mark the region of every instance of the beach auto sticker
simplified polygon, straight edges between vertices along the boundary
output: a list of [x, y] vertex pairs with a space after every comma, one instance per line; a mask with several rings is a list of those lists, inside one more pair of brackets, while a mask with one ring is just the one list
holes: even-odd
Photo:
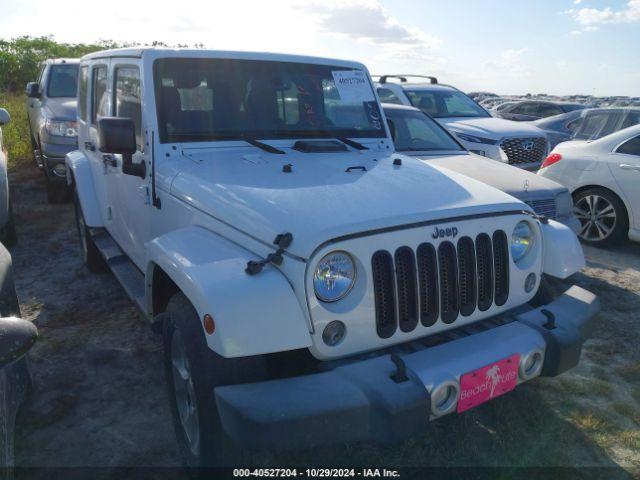
[[363, 71], [359, 70], [339, 70], [337, 71], [332, 71], [333, 78], [341, 100], [345, 102], [357, 103], [361, 101], [364, 106], [369, 122], [375, 129], [382, 130], [382, 124], [380, 111], [367, 77]]

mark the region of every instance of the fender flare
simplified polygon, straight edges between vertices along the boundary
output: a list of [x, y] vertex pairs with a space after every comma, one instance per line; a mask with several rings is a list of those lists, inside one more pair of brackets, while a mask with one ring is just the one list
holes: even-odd
[[266, 268], [258, 275], [249, 275], [244, 271], [248, 260], [258, 260], [257, 256], [217, 234], [198, 226], [188, 226], [156, 238], [149, 243], [147, 254], [146, 288], [147, 310], [152, 313], [152, 285], [155, 268], [161, 268], [191, 302], [198, 313], [200, 320], [208, 313], [214, 318], [215, 330], [213, 334], [207, 334], [201, 324], [209, 348], [224, 357], [241, 357], [293, 350], [311, 346], [311, 338], [302, 308], [290, 284], [281, 271], [271, 266]]
[[584, 268], [586, 264], [583, 250], [575, 233], [568, 226], [550, 219], [546, 224], [541, 224], [544, 244], [543, 253], [543, 272], [553, 277], [564, 279]]
[[65, 156], [65, 163], [67, 167], [67, 184], [70, 186], [75, 184], [86, 225], [90, 227], [102, 227], [104, 224], [98, 201], [96, 196], [90, 162], [88, 158], [80, 151], [72, 151]]

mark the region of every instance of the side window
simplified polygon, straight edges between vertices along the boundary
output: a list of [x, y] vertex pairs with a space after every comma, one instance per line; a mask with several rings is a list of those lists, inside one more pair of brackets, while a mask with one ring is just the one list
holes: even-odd
[[526, 102], [519, 105], [514, 108], [511, 112], [517, 114], [534, 116], [538, 116], [538, 108], [536, 103], [530, 102]]
[[116, 67], [114, 77], [114, 94], [115, 116], [132, 119], [135, 125], [136, 141], [138, 147], [142, 152], [143, 142], [141, 127], [142, 114], [141, 101], [141, 93], [140, 72], [138, 67], [130, 66], [125, 67]]
[[619, 153], [631, 155], [640, 156], [640, 136], [636, 136], [623, 144], [617, 149], [617, 153]]
[[545, 118], [563, 113], [558, 107], [552, 104], [547, 104], [543, 103], [539, 105], [538, 110], [538, 114], [541, 118]]
[[378, 88], [377, 91], [381, 102], [383, 103], [402, 104], [401, 100], [389, 89], [385, 88]]
[[107, 66], [98, 66], [93, 68], [92, 75], [92, 94], [91, 123], [95, 124], [97, 119], [100, 117], [108, 116], [107, 76]]
[[88, 75], [88, 65], [83, 65], [80, 70], [79, 80], [78, 101], [78, 112], [80, 119], [86, 122], [87, 120], [87, 97]]

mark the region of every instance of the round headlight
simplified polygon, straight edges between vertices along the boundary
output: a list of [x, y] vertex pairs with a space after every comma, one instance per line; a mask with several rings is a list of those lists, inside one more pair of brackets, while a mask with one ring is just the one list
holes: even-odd
[[318, 263], [315, 270], [313, 279], [315, 294], [321, 301], [328, 302], [335, 302], [345, 297], [349, 292], [353, 286], [356, 274], [355, 265], [350, 255], [342, 251], [337, 251], [324, 256]]
[[528, 221], [522, 221], [517, 224], [512, 233], [511, 250], [512, 258], [516, 263], [526, 256], [532, 247], [533, 246], [534, 236], [533, 231]]

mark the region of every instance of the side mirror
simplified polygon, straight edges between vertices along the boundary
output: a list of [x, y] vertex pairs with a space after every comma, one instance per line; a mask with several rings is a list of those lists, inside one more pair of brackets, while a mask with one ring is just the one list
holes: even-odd
[[135, 125], [132, 119], [116, 117], [105, 117], [98, 120], [97, 125], [99, 150], [104, 153], [111, 154], [121, 154], [123, 159], [122, 168], [122, 173], [146, 178], [146, 168], [144, 162], [134, 164], [132, 161], [132, 156], [137, 150], [135, 134]]
[[0, 108], [0, 126], [7, 125], [10, 121], [10, 116], [7, 110], [2, 108]]
[[29, 98], [38, 98], [40, 97], [39, 88], [39, 84], [36, 82], [29, 82], [26, 87], [26, 93]]

